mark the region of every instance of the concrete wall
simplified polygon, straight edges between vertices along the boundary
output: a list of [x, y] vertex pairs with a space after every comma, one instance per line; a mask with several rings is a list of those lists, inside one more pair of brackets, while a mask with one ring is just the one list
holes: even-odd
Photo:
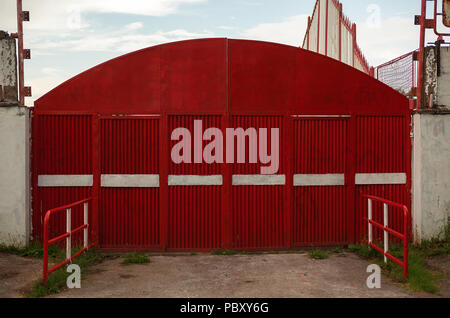
[[2, 99], [2, 92], [0, 92], [0, 103], [17, 103], [18, 98], [17, 81], [17, 70], [16, 47], [16, 40], [10, 37], [6, 32], [0, 31], [0, 85], [4, 91]]
[[440, 52], [440, 76], [438, 76], [438, 59], [436, 47], [425, 47], [424, 66], [424, 77], [423, 100], [423, 104], [432, 107], [450, 107], [450, 47], [441, 47]]
[[28, 108], [15, 106], [13, 107], [0, 107], [0, 146], [1, 150], [0, 155], [0, 243], [21, 246], [27, 244], [30, 233], [30, 155], [29, 151], [30, 139], [30, 112]]
[[417, 242], [439, 236], [442, 230], [447, 223], [450, 216], [450, 111], [422, 111], [416, 112], [413, 116], [413, 129], [414, 133], [413, 150], [413, 228], [414, 240]]

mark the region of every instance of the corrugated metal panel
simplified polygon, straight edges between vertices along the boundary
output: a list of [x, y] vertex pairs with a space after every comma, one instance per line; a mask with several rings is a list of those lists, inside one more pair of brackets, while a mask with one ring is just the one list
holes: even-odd
[[[295, 245], [321, 245], [340, 244], [349, 242], [349, 220], [346, 197], [348, 189], [346, 186], [336, 186], [317, 186], [295, 187], [294, 192], [294, 222], [293, 226], [294, 236]], [[342, 174], [346, 172], [347, 155], [348, 119], [332, 119], [322, 118], [320, 119], [298, 119], [294, 121], [294, 174]]]
[[[169, 216], [168, 221], [169, 225], [168, 248], [177, 250], [194, 249], [217, 249], [221, 247], [222, 190], [222, 186], [169, 186]], [[191, 133], [191, 144], [194, 148], [194, 121], [198, 120], [202, 122], [203, 133], [207, 128], [222, 128], [222, 117], [211, 115], [209, 116], [169, 116], [169, 133], [178, 128], [187, 128]], [[212, 164], [175, 164], [170, 158], [169, 175], [222, 175], [221, 165], [216, 163]], [[169, 151], [178, 142], [169, 140]], [[191, 156], [192, 163], [194, 161], [194, 152], [192, 149]], [[203, 142], [204, 147], [208, 142]]]
[[[33, 137], [33, 174], [44, 175], [55, 175], [92, 174], [91, 117], [80, 115], [43, 115], [33, 117], [33, 124], [40, 135]], [[47, 210], [83, 199], [90, 195], [90, 188], [69, 187], [61, 188], [39, 188], [33, 184], [32, 218], [33, 222], [32, 233], [33, 238], [38, 239], [42, 237], [42, 229], [43, 219]], [[61, 213], [51, 219], [51, 236], [65, 232], [65, 213]], [[73, 226], [81, 224], [83, 215], [75, 210], [72, 214]]]
[[159, 189], [155, 188], [101, 188], [99, 224], [99, 243], [101, 247], [108, 248], [150, 248], [159, 246]]
[[159, 170], [159, 119], [142, 119], [126, 117], [121, 119], [101, 119], [101, 126], [102, 135], [101, 144], [101, 174], [157, 174]]
[[[101, 247], [112, 248], [147, 248], [159, 246], [159, 188], [112, 188], [102, 187], [100, 194], [99, 225], [99, 243]], [[123, 174], [127, 175], [146, 174], [159, 174], [159, 118], [143, 119], [127, 117], [111, 119], [101, 118], [101, 174]]]
[[[285, 186], [233, 186], [232, 194], [233, 208], [232, 206], [233, 242], [234, 246], [239, 249], [278, 248], [282, 248], [285, 244], [283, 236], [285, 229], [285, 213], [287, 213], [284, 208]], [[283, 117], [279, 116], [232, 116], [232, 127], [240, 127], [245, 130], [250, 127], [268, 129], [268, 149], [270, 149], [270, 144], [271, 136], [270, 132], [271, 128], [280, 128], [280, 168], [277, 174], [285, 174], [286, 172], [284, 163], [282, 159], [285, 148], [283, 134]], [[238, 164], [234, 163], [232, 169], [232, 173], [241, 175], [260, 174], [261, 164]], [[246, 150], [246, 162], [249, 162], [249, 148], [247, 145]]]
[[[408, 125], [408, 118], [400, 116], [359, 116], [357, 120], [357, 129], [356, 134], [358, 137], [357, 144], [356, 173], [408, 173], [410, 162], [408, 145], [407, 142], [409, 133], [407, 129]], [[358, 212], [356, 216], [356, 239], [360, 239], [367, 236], [367, 224], [363, 221], [363, 217], [367, 215], [367, 202], [359, 197], [360, 194], [369, 194], [381, 197], [399, 203], [406, 204], [410, 210], [410, 198], [408, 194], [408, 184], [404, 185], [374, 185], [356, 186], [356, 204]], [[390, 213], [391, 219], [388, 224], [397, 231], [403, 232], [402, 223], [403, 217], [399, 210], [392, 210]], [[382, 207], [374, 202], [374, 219], [382, 223], [383, 211]], [[382, 239], [382, 232], [378, 229], [374, 234], [376, 238]]]

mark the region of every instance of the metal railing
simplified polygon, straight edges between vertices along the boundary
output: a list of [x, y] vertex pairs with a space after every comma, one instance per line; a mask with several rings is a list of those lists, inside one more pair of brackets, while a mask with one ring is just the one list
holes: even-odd
[[[43, 248], [43, 274], [42, 281], [45, 286], [48, 280], [48, 275], [69, 263], [75, 258], [86, 251], [94, 244], [88, 244], [89, 211], [88, 203], [94, 199], [92, 197], [67, 205], [48, 210], [45, 215], [44, 221]], [[48, 269], [48, 246], [55, 243], [65, 238], [66, 240], [66, 260]], [[66, 210], [66, 233], [51, 239], [49, 239], [49, 224], [52, 214]], [[76, 228], [77, 229], [72, 230], [71, 217], [72, 208], [76, 207], [83, 204], [84, 216], [84, 220], [83, 225]], [[72, 244], [72, 235], [80, 231], [83, 230], [83, 248], [73, 255], [71, 250]]]
[[[368, 200], [368, 217], [363, 219], [368, 222], [368, 245], [384, 255], [384, 261], [386, 264], [388, 258], [403, 268], [403, 274], [405, 281], [408, 276], [408, 246], [409, 242], [408, 235], [408, 231], [409, 213], [408, 208], [404, 205], [371, 195], [361, 195]], [[389, 206], [391, 206], [402, 209], [404, 215], [403, 226], [403, 233], [400, 233], [389, 227]], [[389, 253], [389, 234], [394, 236], [403, 240], [403, 262]], [[383, 203], [384, 211], [383, 225], [373, 220], [373, 201], [377, 201]], [[382, 229], [384, 233], [384, 250], [377, 246], [373, 242], [373, 226]]]

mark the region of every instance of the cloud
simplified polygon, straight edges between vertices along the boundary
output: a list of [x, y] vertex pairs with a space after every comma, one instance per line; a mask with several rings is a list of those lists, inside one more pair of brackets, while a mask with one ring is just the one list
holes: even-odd
[[303, 15], [298, 15], [287, 18], [279, 22], [259, 24], [242, 32], [242, 37], [250, 39], [259, 40], [280, 43], [299, 47], [303, 40], [304, 35], [306, 31], [308, 15], [301, 14]]
[[138, 25], [131, 26], [129, 25], [120, 30], [110, 31], [99, 31], [94, 33], [86, 32], [78, 37], [66, 39], [62, 38], [48, 39], [44, 40], [40, 39], [36, 41], [32, 40], [29, 41], [30, 46], [39, 51], [51, 50], [70, 51], [101, 51], [125, 53], [160, 44], [189, 39], [200, 38], [214, 37], [213, 33], [206, 32], [200, 33], [196, 33], [181, 29], [166, 31], [159, 31], [149, 34], [135, 32], [141, 27]]
[[[357, 38], [358, 44], [371, 65], [376, 66], [419, 48], [419, 27], [414, 25], [411, 17], [398, 16], [394, 16], [379, 22], [381, 23], [375, 25], [367, 22], [361, 22], [357, 23]], [[432, 34], [429, 34], [427, 41], [432, 41]]]
[[142, 28], [143, 27], [143, 23], [141, 22], [133, 22], [135, 23], [131, 23], [125, 26], [125, 29], [128, 31], [137, 30]]
[[[127, 1], [119, 0], [25, 0], [23, 3], [23, 10], [30, 11], [31, 18], [31, 22], [24, 25], [35, 30], [40, 30], [55, 33], [63, 33], [69, 31], [83, 28], [89, 25], [84, 19], [83, 15], [86, 13], [107, 13], [130, 14], [144, 16], [164, 16], [177, 13], [183, 4], [197, 4], [206, 2], [209, 0], [131, 0]], [[0, 29], [4, 29], [14, 33], [16, 29], [16, 0], [2, 0], [2, 10], [0, 10]]]
[[37, 72], [33, 77], [26, 77], [26, 84], [31, 83], [32, 85], [32, 91], [33, 97], [26, 97], [26, 105], [33, 105], [34, 101], [46, 93], [51, 89], [57, 86], [68, 79], [74, 75], [69, 73], [62, 69], [53, 68], [49, 67], [44, 67]]

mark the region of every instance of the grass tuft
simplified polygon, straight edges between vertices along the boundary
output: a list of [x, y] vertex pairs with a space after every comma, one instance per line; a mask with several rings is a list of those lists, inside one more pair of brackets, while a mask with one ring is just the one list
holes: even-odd
[[122, 262], [122, 264], [143, 264], [148, 263], [150, 262], [148, 254], [139, 253], [137, 252], [132, 252], [134, 253], [129, 253], [125, 255], [124, 254], [124, 259]]
[[[39, 297], [44, 297], [49, 295], [58, 293], [66, 287], [66, 283], [67, 277], [71, 274], [66, 272], [66, 266], [63, 267], [52, 273], [48, 276], [48, 280], [47, 285], [42, 285], [42, 278], [35, 284], [31, 292], [28, 296], [32, 298]], [[107, 254], [101, 254], [94, 250], [90, 250], [78, 256], [72, 263], [80, 266], [82, 277], [88, 267], [97, 264], [101, 262], [106, 258], [111, 256]], [[63, 255], [63, 256], [52, 256], [54, 261], [58, 263], [64, 260], [64, 251], [61, 248], [60, 252], [56, 253], [58, 255]], [[73, 251], [75, 252], [82, 248], [77, 248]]]
[[320, 250], [310, 250], [308, 254], [311, 259], [327, 259], [329, 256], [327, 252]]
[[218, 255], [229, 256], [238, 254], [238, 252], [233, 250], [215, 250], [211, 252], [214, 255]]

